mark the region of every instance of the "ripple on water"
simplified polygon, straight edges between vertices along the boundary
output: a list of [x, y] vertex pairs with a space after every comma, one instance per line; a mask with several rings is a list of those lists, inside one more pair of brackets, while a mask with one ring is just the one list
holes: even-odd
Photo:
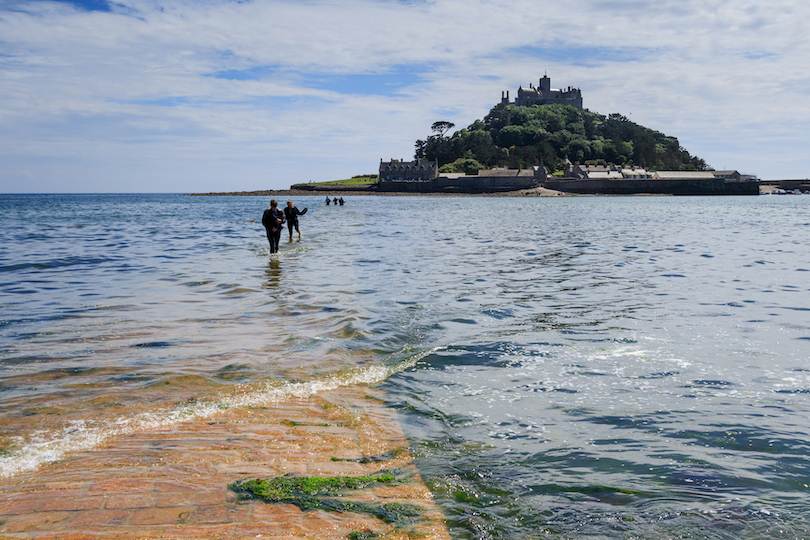
[[[810, 315], [796, 294], [808, 287], [794, 278], [810, 266], [810, 238], [783, 233], [806, 220], [805, 203], [774, 198], [363, 198], [339, 211], [327, 211], [313, 198], [302, 241], [282, 242], [280, 253], [271, 257], [258, 219], [267, 202], [253, 197], [86, 196], [0, 197], [2, 288], [0, 446], [6, 471], [30, 468], [122, 433], [231, 407], [272, 406], [272, 399], [321, 391], [333, 384], [381, 384], [397, 410], [419, 460], [420, 473], [433, 487], [456, 537], [664, 538], [677, 537], [735, 538], [807, 537], [806, 487], [810, 412], [810, 377], [805, 376]], [[480, 216], [496, 214], [511, 226], [482, 228]]]

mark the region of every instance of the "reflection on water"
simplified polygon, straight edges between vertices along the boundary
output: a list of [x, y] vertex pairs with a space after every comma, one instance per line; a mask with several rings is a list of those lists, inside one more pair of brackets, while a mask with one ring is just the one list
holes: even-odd
[[810, 260], [806, 198], [536, 198], [368, 197], [334, 209], [309, 200], [305, 236], [283, 244], [271, 259], [259, 219], [268, 201], [260, 198], [192, 198], [168, 196], [0, 196], [0, 431], [0, 459], [8, 471], [42, 450], [91, 432], [101, 436], [149, 418], [162, 422], [223, 407], [256, 402], [281, 392], [311, 392], [341, 384], [382, 384], [418, 455], [422, 474], [437, 494], [456, 538], [807, 538], [810, 437], [810, 313], [804, 304]]
[[281, 276], [281, 262], [277, 257], [273, 257], [268, 261], [266, 270], [265, 271], [265, 283], [261, 286], [264, 288], [274, 288], [280, 286]]

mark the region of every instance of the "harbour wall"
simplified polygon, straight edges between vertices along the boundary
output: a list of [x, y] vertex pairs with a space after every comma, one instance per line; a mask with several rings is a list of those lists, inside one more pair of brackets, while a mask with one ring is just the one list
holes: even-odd
[[539, 186], [537, 179], [533, 176], [518, 176], [514, 175], [502, 176], [488, 175], [486, 176], [463, 176], [454, 178], [441, 176], [435, 179], [427, 181], [381, 181], [378, 185], [378, 191], [385, 192], [410, 192], [433, 193], [481, 193], [515, 191]]
[[801, 189], [802, 191], [806, 191], [810, 190], [810, 179], [787, 179], [785, 180], [762, 180], [762, 185], [776, 186], [785, 190], [792, 190]]
[[711, 179], [689, 179], [667, 180], [640, 179], [632, 180], [584, 179], [560, 179], [548, 178], [544, 183], [544, 188], [566, 192], [584, 194], [603, 194], [620, 195], [643, 194], [690, 195], [759, 195], [759, 182], [749, 182], [727, 181], [721, 178]]

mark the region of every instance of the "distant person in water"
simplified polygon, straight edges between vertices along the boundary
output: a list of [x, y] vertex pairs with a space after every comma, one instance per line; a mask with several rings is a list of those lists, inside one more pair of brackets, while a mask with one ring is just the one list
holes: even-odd
[[299, 239], [301, 236], [298, 221], [298, 216], [306, 214], [307, 210], [306, 206], [301, 212], [296, 208], [291, 200], [287, 200], [287, 205], [284, 210], [284, 215], [286, 219], [289, 233], [290, 241], [293, 237], [293, 228], [298, 233]]
[[336, 197], [334, 197], [333, 201], [334, 205], [338, 205], [338, 198]]
[[330, 203], [331, 201], [329, 196], [327, 196], [326, 199], [326, 205], [330, 205]]
[[279, 210], [277, 206], [277, 201], [273, 199], [268, 208], [263, 212], [262, 223], [266, 229], [268, 240], [270, 244], [270, 254], [278, 253], [279, 247], [280, 236], [284, 220], [284, 213]]
[[342, 206], [344, 205], [344, 200], [341, 196], [339, 200], [339, 205]]

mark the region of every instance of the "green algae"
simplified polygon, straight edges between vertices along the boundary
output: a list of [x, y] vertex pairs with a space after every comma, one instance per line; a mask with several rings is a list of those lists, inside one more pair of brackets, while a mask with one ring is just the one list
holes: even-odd
[[347, 535], [348, 540], [372, 540], [380, 536], [372, 532], [355, 531]]
[[333, 456], [330, 459], [335, 462], [345, 462], [368, 463], [387, 461], [400, 457], [406, 450], [405, 448], [398, 448], [380, 455], [370, 456], [363, 456], [359, 458], [341, 458]]
[[304, 511], [315, 510], [323, 510], [339, 512], [352, 512], [372, 515], [384, 522], [400, 526], [414, 523], [422, 515], [422, 508], [415, 505], [400, 503], [387, 503], [383, 504], [342, 500], [338, 498], [350, 492], [380, 485], [394, 485], [401, 481], [389, 473], [376, 475], [352, 477], [348, 476], [324, 478], [320, 477], [305, 477], [288, 475], [271, 479], [259, 479], [233, 482], [229, 486], [233, 491], [246, 494], [270, 503], [283, 503], [294, 504]]
[[348, 490], [354, 490], [363, 489], [373, 485], [394, 483], [398, 480], [390, 473], [376, 476], [346, 477], [332, 477], [328, 478], [316, 477], [285, 476], [267, 480], [256, 479], [238, 483], [240, 488], [268, 501], [273, 502], [288, 501], [302, 497], [310, 497], [324, 495], [337, 495]]

